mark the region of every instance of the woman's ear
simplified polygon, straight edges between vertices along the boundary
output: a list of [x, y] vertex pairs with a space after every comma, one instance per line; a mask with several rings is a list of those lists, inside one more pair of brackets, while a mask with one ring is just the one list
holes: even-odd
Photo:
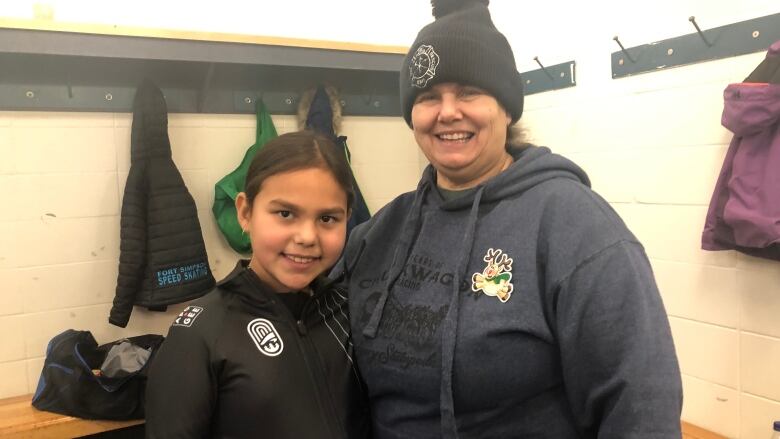
[[248, 199], [245, 192], [241, 192], [237, 194], [235, 202], [238, 223], [239, 223], [243, 231], [247, 234], [251, 217], [251, 207], [249, 204]]

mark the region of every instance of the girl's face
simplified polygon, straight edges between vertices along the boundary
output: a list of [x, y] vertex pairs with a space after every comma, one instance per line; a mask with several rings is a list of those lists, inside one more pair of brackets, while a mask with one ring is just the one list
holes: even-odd
[[277, 292], [297, 291], [307, 287], [314, 278], [335, 264], [341, 253], [345, 243], [348, 212], [346, 193], [328, 170], [314, 167], [277, 174], [264, 180], [252, 206], [248, 205], [245, 193], [238, 194], [236, 202], [240, 225], [250, 236], [253, 255], [249, 265], [263, 282]]

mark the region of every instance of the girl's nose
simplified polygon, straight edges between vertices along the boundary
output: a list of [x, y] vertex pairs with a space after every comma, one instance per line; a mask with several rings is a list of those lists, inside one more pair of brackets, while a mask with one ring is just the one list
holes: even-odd
[[298, 227], [294, 236], [294, 242], [299, 245], [304, 246], [309, 246], [313, 245], [316, 241], [317, 235], [317, 230], [316, 225], [308, 221], [304, 221]]

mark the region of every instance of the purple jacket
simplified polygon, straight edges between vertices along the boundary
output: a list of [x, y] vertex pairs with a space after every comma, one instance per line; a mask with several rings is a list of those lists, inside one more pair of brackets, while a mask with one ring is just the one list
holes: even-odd
[[766, 59], [748, 78], [750, 82], [731, 84], [724, 91], [725, 105], [721, 123], [735, 134], [730, 145], [710, 203], [702, 237], [702, 248], [706, 250], [725, 250], [734, 249], [755, 256], [780, 260], [780, 40], [771, 46]]

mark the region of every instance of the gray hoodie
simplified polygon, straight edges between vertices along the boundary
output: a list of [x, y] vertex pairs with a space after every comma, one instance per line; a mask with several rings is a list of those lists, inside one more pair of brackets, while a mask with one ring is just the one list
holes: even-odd
[[436, 187], [435, 169], [427, 168], [416, 191], [401, 195], [353, 232], [341, 262], [334, 271], [348, 284], [355, 356], [369, 391], [375, 438], [643, 438], [680, 438], [681, 379], [668, 322], [644, 249], [609, 205], [589, 188], [588, 176], [572, 162], [539, 146], [512, 152], [515, 162], [504, 172], [456, 198], [445, 202]]

